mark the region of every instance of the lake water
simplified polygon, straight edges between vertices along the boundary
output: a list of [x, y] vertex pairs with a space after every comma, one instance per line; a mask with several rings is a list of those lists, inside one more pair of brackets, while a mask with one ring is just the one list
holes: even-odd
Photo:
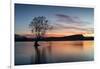
[[22, 65], [35, 64], [39, 64], [52, 63], [67, 62], [83, 61], [90, 61], [94, 59], [94, 47], [93, 43], [95, 42], [91, 41], [45, 41], [47, 42], [40, 41], [39, 44], [40, 46], [36, 49], [34, 46], [34, 42], [15, 42], [15, 65]]

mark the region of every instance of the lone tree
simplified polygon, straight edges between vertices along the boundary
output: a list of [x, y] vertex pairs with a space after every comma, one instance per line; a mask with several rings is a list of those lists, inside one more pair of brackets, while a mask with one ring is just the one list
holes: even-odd
[[40, 39], [41, 38], [44, 36], [47, 31], [47, 30], [51, 30], [53, 28], [48, 22], [48, 21], [45, 16], [37, 16], [39, 17], [34, 17], [30, 24], [29, 25], [30, 29], [31, 27], [31, 31], [35, 36], [35, 42], [34, 46], [39, 46], [38, 42]]

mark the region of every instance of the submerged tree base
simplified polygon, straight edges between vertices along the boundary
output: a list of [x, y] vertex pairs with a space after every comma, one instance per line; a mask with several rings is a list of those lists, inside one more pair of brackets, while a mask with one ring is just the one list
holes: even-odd
[[35, 41], [34, 46], [40, 46], [37, 41]]

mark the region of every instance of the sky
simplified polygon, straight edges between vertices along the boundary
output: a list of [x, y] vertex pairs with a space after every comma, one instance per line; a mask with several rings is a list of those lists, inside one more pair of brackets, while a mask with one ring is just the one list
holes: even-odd
[[26, 4], [15, 4], [15, 34], [26, 35], [32, 35], [31, 31], [30, 30], [29, 25], [33, 18], [36, 17], [41, 16], [45, 16], [49, 22], [48, 23], [53, 26], [53, 29], [47, 32], [46, 35], [47, 36], [52, 36], [57, 37], [66, 36], [78, 34], [83, 34], [85, 36], [93, 36], [94, 32], [94, 10], [93, 8], [73, 7], [65, 6], [67, 7], [53, 6], [42, 5]]

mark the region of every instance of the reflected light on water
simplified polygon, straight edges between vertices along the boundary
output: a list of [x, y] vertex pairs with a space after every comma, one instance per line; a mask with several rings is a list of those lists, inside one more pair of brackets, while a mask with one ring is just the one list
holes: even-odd
[[[86, 60], [88, 61], [93, 60], [93, 55], [94, 57], [93, 50], [93, 41], [50, 41], [46, 42], [40, 41], [39, 44], [42, 45], [37, 48], [38, 52], [38, 54], [36, 51], [33, 45], [34, 45], [34, 42], [16, 42], [15, 45], [15, 63], [16, 65], [31, 64], [35, 64], [37, 60], [38, 60], [38, 64], [46, 63], [50, 63], [63, 62], [67, 62], [82, 61], [86, 61]], [[38, 59], [37, 58], [38, 55]]]

